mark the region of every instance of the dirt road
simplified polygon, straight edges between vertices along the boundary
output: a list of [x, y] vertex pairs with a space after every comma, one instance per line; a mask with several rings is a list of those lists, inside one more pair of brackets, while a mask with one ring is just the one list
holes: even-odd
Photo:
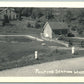
[[83, 75], [84, 77], [84, 62], [83, 64], [84, 60], [84, 57], [79, 57], [81, 58], [76, 58], [64, 60], [58, 61], [49, 62], [41, 64], [38, 64], [30, 66], [26, 66], [18, 68], [11, 69], [2, 71], [0, 71], [0, 76], [74, 76], [72, 75], [77, 76], [82, 76]]

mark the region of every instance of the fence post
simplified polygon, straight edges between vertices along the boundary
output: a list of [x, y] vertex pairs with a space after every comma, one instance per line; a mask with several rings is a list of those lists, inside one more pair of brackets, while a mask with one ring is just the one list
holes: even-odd
[[35, 51], [35, 58], [37, 61], [38, 57], [38, 51]]
[[73, 45], [72, 50], [72, 54], [76, 53], [75, 52], [75, 47]]

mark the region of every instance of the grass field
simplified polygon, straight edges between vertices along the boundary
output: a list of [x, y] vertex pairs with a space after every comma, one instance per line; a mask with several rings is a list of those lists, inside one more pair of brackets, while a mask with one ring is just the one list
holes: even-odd
[[[44, 40], [44, 43], [48, 44], [44, 46], [40, 45], [43, 43], [41, 42], [37, 42], [39, 41], [32, 40], [28, 38], [19, 37], [21, 38], [15, 37], [17, 38], [13, 37], [9, 38], [10, 37], [6, 37], [6, 39], [4, 38], [0, 38], [0, 41], [2, 40], [4, 41], [0, 42], [0, 69], [1, 70], [12, 68], [25, 66], [28, 65], [38, 64], [42, 63], [47, 62], [58, 60], [61, 60], [71, 58], [80, 57], [84, 55], [84, 52], [82, 51], [80, 51], [80, 54], [78, 51], [76, 55], [71, 55], [71, 50], [62, 50], [49, 48], [48, 46], [62, 46], [60, 45], [59, 45], [55, 43], [55, 44], [51, 42], [49, 43], [50, 42], [45, 42]], [[34, 55], [34, 54], [37, 49], [38, 53], [38, 60], [35, 60]]]
[[[29, 39], [30, 38], [24, 37], [7, 37], [9, 36], [2, 37], [0, 36], [0, 70], [3, 70], [11, 68], [20, 67], [29, 65], [38, 64], [42, 63], [47, 62], [58, 60], [68, 59], [71, 58], [80, 57], [84, 55], [84, 52], [82, 51], [79, 52], [79, 50], [75, 55], [71, 55], [71, 50], [62, 50], [49, 48], [49, 46], [58, 46], [63, 47], [63, 45], [53, 42], [46, 41], [42, 42], [38, 41]], [[5, 35], [3, 34], [12, 35], [32, 35], [38, 37], [40, 37], [40, 33], [43, 31], [40, 29], [32, 28], [28, 28], [27, 26], [28, 20], [26, 19], [21, 20], [23, 21], [12, 21], [11, 24], [13, 25], [9, 25], [3, 26], [5, 27], [0, 26], [0, 35], [2, 34]], [[38, 60], [36, 60], [35, 61], [34, 54], [37, 49], [38, 53]], [[42, 43], [43, 43], [47, 44], [44, 46], [42, 46]]]
[[4, 26], [1, 26], [0, 24], [0, 35], [3, 35], [1, 34], [6, 35], [12, 35], [10, 34], [15, 35], [26, 35], [31, 34], [29, 35], [39, 36], [42, 31], [42, 29], [40, 29], [29, 27], [27, 26], [28, 22], [32, 22], [32, 24], [35, 24], [35, 21], [29, 20], [27, 19], [29, 18], [23, 18], [20, 22], [19, 20], [11, 21], [9, 22], [11, 23]]

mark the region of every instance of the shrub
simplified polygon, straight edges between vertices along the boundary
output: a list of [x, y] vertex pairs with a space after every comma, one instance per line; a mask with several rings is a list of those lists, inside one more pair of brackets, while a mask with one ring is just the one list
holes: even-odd
[[84, 47], [84, 41], [81, 41], [81, 47]]
[[75, 35], [71, 33], [67, 33], [69, 34], [66, 36], [70, 37], [74, 37]]
[[64, 40], [65, 38], [63, 35], [61, 36], [60, 37], [59, 35], [58, 40]]
[[36, 28], [40, 28], [41, 27], [39, 23], [36, 23], [35, 26]]

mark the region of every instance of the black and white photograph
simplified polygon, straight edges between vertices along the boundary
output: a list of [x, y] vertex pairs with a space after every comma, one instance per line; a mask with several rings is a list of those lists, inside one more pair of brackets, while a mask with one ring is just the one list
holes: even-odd
[[0, 77], [12, 77], [10, 76], [17, 77], [29, 77], [27, 76], [34, 77], [38, 76], [47, 77], [52, 77], [50, 76], [56, 77], [65, 76], [63, 77], [74, 76], [84, 76], [84, 8], [79, 8], [55, 7], [31, 7], [0, 7]]

